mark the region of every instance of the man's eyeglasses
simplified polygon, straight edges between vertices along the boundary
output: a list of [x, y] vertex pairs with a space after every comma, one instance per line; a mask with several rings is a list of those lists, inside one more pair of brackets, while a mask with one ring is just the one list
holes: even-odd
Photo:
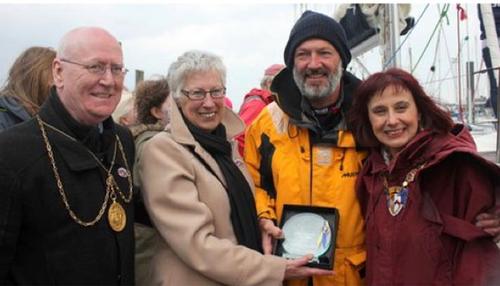
[[[65, 59], [59, 59], [63, 62], [64, 62], [80, 66], [86, 69], [89, 73], [101, 76], [105, 74], [108, 68], [108, 65], [102, 63], [88, 64], [84, 64], [72, 61]], [[115, 76], [124, 76], [128, 71], [126, 68], [120, 65], [110, 65], [110, 69], [111, 73]]]
[[187, 97], [191, 100], [196, 101], [200, 101], [205, 99], [207, 94], [209, 94], [212, 98], [216, 99], [225, 97], [226, 89], [227, 88], [223, 87], [222, 88], [218, 88], [209, 90], [198, 89], [189, 91], [190, 90], [181, 90], [182, 94]]

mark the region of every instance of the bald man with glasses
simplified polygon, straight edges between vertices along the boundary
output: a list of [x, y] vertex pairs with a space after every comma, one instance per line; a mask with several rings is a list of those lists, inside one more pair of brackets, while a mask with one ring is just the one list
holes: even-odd
[[97, 27], [81, 27], [68, 32], [61, 40], [52, 68], [54, 83], [49, 98], [34, 118], [2, 133], [0, 139], [0, 284], [33, 284], [125, 285], [134, 283], [133, 190], [131, 171], [134, 158], [134, 150], [132, 136], [128, 130], [114, 123], [111, 115], [120, 100], [126, 70], [124, 66], [121, 45], [109, 32]]

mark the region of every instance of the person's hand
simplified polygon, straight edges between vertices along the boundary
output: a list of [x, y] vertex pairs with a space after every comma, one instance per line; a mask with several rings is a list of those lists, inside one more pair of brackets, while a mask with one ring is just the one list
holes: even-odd
[[269, 219], [264, 218], [260, 218], [262, 219], [259, 219], [259, 226], [261, 231], [262, 239], [262, 245], [264, 253], [265, 254], [272, 254], [273, 245], [273, 241], [274, 239], [278, 239], [283, 237], [283, 233], [281, 229], [275, 226], [273, 221]]
[[494, 240], [496, 243], [500, 242], [500, 207], [497, 207], [493, 209], [488, 213], [482, 213], [477, 216], [476, 217], [477, 223], [476, 221], [476, 226], [483, 229], [483, 231], [484, 231], [494, 236]]
[[285, 273], [285, 280], [290, 279], [299, 279], [309, 277], [313, 275], [332, 275], [335, 273], [331, 270], [327, 270], [309, 267], [305, 266], [313, 257], [313, 255], [307, 255], [296, 259], [286, 261], [287, 263]]

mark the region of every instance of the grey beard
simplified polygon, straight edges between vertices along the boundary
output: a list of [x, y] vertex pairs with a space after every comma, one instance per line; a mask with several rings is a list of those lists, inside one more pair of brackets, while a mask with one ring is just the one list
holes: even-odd
[[294, 80], [299, 89], [302, 95], [307, 98], [312, 100], [317, 99], [324, 98], [328, 96], [333, 93], [340, 84], [343, 72], [343, 68], [340, 64], [335, 72], [328, 75], [328, 80], [327, 85], [323, 86], [308, 86], [305, 82], [305, 76], [299, 74], [295, 67], [293, 70], [293, 74]]

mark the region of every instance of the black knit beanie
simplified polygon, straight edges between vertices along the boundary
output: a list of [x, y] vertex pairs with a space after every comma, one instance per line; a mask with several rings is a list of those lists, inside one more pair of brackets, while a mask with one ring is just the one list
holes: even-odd
[[334, 19], [323, 14], [311, 11], [305, 11], [295, 24], [290, 33], [289, 39], [284, 52], [284, 60], [288, 68], [292, 68], [294, 63], [294, 56], [296, 48], [303, 42], [311, 38], [319, 38], [330, 42], [335, 48], [341, 57], [344, 69], [345, 69], [351, 59], [351, 54], [347, 45], [347, 41], [345, 32], [341, 25], [336, 21]]

